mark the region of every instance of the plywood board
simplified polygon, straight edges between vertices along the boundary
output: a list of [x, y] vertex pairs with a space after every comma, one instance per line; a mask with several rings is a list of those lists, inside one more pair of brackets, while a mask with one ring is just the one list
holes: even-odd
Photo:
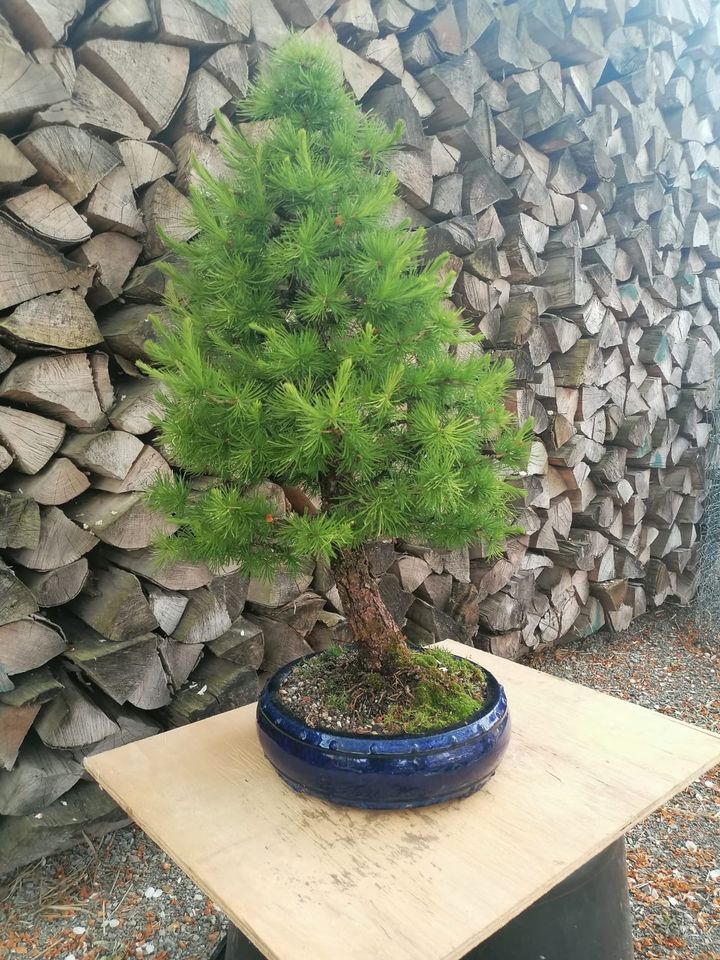
[[368, 812], [335, 807], [292, 793], [264, 759], [255, 734], [254, 706], [245, 707], [87, 759], [90, 773], [210, 897], [269, 959], [292, 960], [455, 960], [486, 938], [720, 759], [720, 737], [657, 713], [450, 641], [442, 645], [483, 664], [506, 686], [513, 726], [511, 745], [494, 779], [474, 797], [421, 810]]

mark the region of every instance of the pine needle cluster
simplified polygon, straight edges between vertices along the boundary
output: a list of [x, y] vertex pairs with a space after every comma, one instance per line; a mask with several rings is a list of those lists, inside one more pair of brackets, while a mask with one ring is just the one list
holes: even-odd
[[[527, 429], [516, 424], [502, 402], [512, 374], [511, 364], [492, 360], [447, 299], [449, 283], [442, 258], [423, 262], [424, 231], [387, 222], [398, 184], [386, 163], [399, 135], [363, 112], [345, 90], [336, 65], [322, 48], [294, 36], [279, 50], [240, 107], [247, 121], [267, 121], [263, 137], [251, 136], [223, 121], [224, 155], [231, 176], [221, 181], [200, 168], [201, 184], [190, 196], [199, 233], [191, 243], [172, 246], [182, 265], [170, 271], [170, 326], [157, 326], [158, 343], [147, 345], [154, 365], [146, 371], [163, 384], [160, 438], [183, 473], [156, 481], [149, 502], [179, 524], [179, 532], [162, 545], [166, 556], [208, 561], [213, 567], [240, 560], [252, 574], [268, 574], [281, 563], [292, 567], [308, 557], [330, 562], [336, 552], [380, 538], [400, 538], [452, 548], [478, 539], [491, 551], [508, 535], [516, 492], [507, 475], [527, 462]], [[323, 503], [318, 515], [292, 513], [280, 518], [256, 488], [264, 480], [300, 486]], [[194, 474], [215, 477], [211, 484], [194, 484]]]

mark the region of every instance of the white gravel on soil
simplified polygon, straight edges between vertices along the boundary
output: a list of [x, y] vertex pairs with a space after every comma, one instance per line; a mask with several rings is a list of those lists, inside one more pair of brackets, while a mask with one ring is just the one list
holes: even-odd
[[[122, 960], [152, 957], [156, 960], [208, 960], [225, 927], [223, 915], [137, 827], [117, 832], [95, 843], [49, 857], [0, 882], [0, 960]], [[720, 960], [720, 769], [708, 774], [633, 831], [627, 839], [632, 898], [636, 929], [636, 960]], [[637, 620], [625, 634], [611, 637], [604, 633], [534, 656], [529, 665], [709, 728], [720, 729], [720, 661], [717, 644], [699, 644], [690, 613], [667, 608]]]
[[132, 826], [80, 847], [48, 857], [0, 882], [0, 960], [22, 957], [29, 960], [117, 960], [148, 958], [155, 960], [208, 960], [225, 927], [224, 915], [138, 827]]

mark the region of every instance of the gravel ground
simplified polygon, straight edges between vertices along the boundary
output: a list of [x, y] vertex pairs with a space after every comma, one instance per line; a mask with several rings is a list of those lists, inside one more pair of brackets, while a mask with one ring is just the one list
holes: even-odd
[[155, 960], [209, 960], [214, 945], [224, 932], [225, 920], [221, 911], [191, 882], [139, 828], [133, 826], [113, 833], [75, 850], [59, 853], [15, 873], [0, 893], [0, 960], [19, 957], [34, 960], [118, 960], [151, 957]]
[[[207, 960], [224, 929], [224, 916], [138, 828], [127, 828], [89, 846], [44, 859], [0, 883], [0, 960], [21, 957], [37, 960], [122, 960], [152, 956], [157, 960]], [[633, 831], [627, 839], [631, 889], [636, 927], [636, 960], [720, 960], [720, 771], [712, 771]], [[614, 638], [602, 633], [573, 645], [539, 654], [530, 665], [709, 728], [720, 729], [720, 659], [717, 646], [699, 642], [690, 613], [666, 608], [636, 621], [627, 632]]]

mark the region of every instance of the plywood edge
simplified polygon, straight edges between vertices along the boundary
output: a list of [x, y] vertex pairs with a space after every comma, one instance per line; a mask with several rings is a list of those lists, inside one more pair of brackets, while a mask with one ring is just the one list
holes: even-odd
[[[443, 960], [460, 960], [468, 952], [508, 924], [513, 919], [568, 877], [650, 815], [720, 762], [720, 734], [665, 714], [660, 714], [664, 723], [671, 722], [706, 740], [709, 750], [707, 757], [698, 766], [650, 803], [636, 815], [628, 819], [623, 827], [609, 832], [603, 840], [598, 842], [588, 854], [578, 858], [563, 867], [547, 883], [545, 889], [538, 890], [536, 895], [518, 900], [518, 909], [508, 910], [487, 926], [481, 939], [470, 938], [446, 956]], [[528, 669], [528, 665], [520, 665], [450, 639], [433, 645], [442, 648], [492, 669], [495, 663], [500, 665], [501, 670]], [[583, 687], [583, 689], [644, 711], [652, 715], [657, 715], [657, 711], [618, 698], [590, 687]], [[548, 677], [573, 686], [583, 686], [566, 679], [537, 671], [539, 676]]]
[[[709, 731], [700, 731], [707, 732], [718, 739], [718, 749], [713, 758], [699, 766], [695, 772], [687, 776], [683, 782], [679, 782], [677, 788], [671, 788], [656, 802], [650, 803], [642, 813], [630, 819], [622, 829], [611, 831], [586, 854], [561, 868], [535, 895], [522, 898], [518, 901], [518, 909], [508, 910], [487, 925], [480, 939], [468, 938], [463, 944], [446, 955], [442, 960], [461, 960], [471, 950], [500, 930], [533, 904], [603, 851], [672, 798], [720, 762], [720, 737]], [[693, 729], [692, 725], [685, 724]]]
[[[169, 850], [161, 834], [145, 823], [134, 811], [132, 805], [117, 791], [113, 789], [103, 775], [102, 764], [95, 763], [102, 755], [85, 758], [84, 767], [93, 777], [99, 785], [153, 841], [206, 895], [218, 905], [229, 920], [257, 947], [267, 960], [284, 960], [266, 944], [214, 887], [212, 881], [199, 877], [188, 862]], [[113, 753], [123, 748], [116, 748], [108, 753]], [[248, 708], [237, 708], [243, 710]]]
[[[641, 711], [650, 716], [661, 718], [663, 723], [673, 723], [696, 735], [700, 735], [717, 742], [717, 749], [720, 750], [720, 733], [644, 706], [583, 684], [539, 670], [527, 664], [522, 664], [470, 647], [457, 641], [446, 640], [430, 646], [441, 648], [485, 666], [492, 672], [494, 663], [500, 665], [500, 671], [508, 670], [512, 673], [519, 670], [532, 669], [541, 682], [547, 680], [580, 689], [591, 694], [636, 710]], [[705, 769], [709, 769], [719, 761], [716, 757]]]

